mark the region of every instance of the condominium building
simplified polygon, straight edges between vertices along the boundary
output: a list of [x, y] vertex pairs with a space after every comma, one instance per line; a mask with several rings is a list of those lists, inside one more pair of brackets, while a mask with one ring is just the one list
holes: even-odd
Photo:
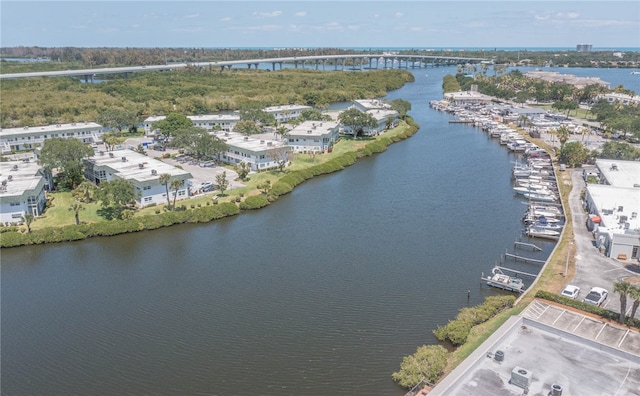
[[41, 172], [41, 168], [36, 162], [16, 161], [10, 161], [8, 162], [0, 162], [0, 222], [5, 224], [10, 223], [20, 223], [24, 215], [31, 214], [38, 217], [43, 211], [46, 203], [45, 180]]
[[52, 125], [33, 127], [24, 127], [0, 129], [0, 149], [3, 154], [9, 153], [13, 151], [32, 150], [44, 145], [45, 140], [52, 138], [75, 138], [80, 140], [84, 143], [97, 143], [101, 141], [104, 131], [102, 126], [93, 122], [83, 122], [79, 123], [57, 124]]

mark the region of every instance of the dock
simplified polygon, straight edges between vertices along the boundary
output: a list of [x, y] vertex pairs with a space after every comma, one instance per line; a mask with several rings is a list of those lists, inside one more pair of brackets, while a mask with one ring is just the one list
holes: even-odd
[[514, 254], [509, 253], [505, 251], [504, 256], [505, 254], [505, 258], [511, 258], [517, 261], [531, 262], [534, 263], [543, 264], [547, 261], [543, 260], [535, 259], [521, 256]]

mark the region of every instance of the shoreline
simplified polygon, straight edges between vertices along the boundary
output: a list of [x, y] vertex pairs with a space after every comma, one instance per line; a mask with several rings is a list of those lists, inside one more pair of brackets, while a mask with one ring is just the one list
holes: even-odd
[[335, 172], [353, 164], [359, 159], [385, 151], [389, 145], [410, 138], [421, 128], [409, 116], [394, 130], [390, 130], [369, 141], [361, 148], [345, 152], [323, 163], [292, 171], [282, 172], [266, 195], [257, 188], [244, 194], [244, 199], [228, 202], [212, 203], [208, 200], [204, 206], [200, 204], [189, 209], [182, 205], [185, 209], [178, 211], [169, 211], [149, 215], [139, 216], [124, 220], [116, 220], [77, 225], [73, 224], [60, 227], [48, 227], [25, 232], [21, 229], [17, 231], [7, 231], [0, 233], [0, 249], [40, 244], [77, 241], [95, 237], [112, 236], [134, 232], [147, 231], [179, 224], [205, 223], [240, 214], [244, 211], [259, 209], [275, 201], [282, 195], [289, 193], [298, 185], [312, 177]]

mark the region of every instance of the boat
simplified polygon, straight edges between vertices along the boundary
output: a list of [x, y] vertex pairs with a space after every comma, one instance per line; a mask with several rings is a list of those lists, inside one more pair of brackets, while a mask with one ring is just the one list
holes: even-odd
[[494, 267], [492, 271], [490, 276], [486, 278], [482, 275], [481, 279], [486, 281], [487, 285], [493, 287], [516, 292], [520, 293], [524, 292], [524, 284], [521, 278], [513, 277], [506, 274], [498, 267]]
[[519, 194], [532, 201], [547, 202], [555, 202], [557, 201], [557, 197], [553, 194], [542, 194], [534, 192], [526, 192], [522, 194]]
[[544, 186], [533, 184], [529, 184], [525, 185], [520, 185], [513, 187], [513, 191], [518, 194], [522, 195], [531, 194], [554, 196], [554, 193], [546, 187]]
[[541, 238], [553, 240], [558, 240], [562, 231], [560, 231], [546, 228], [531, 226], [526, 231], [527, 236], [537, 238]]
[[629, 74], [636, 75], [640, 75], [640, 71], [633, 71]]

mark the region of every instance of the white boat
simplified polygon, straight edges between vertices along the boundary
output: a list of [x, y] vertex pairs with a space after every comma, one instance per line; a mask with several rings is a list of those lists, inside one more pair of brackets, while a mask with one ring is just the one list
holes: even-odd
[[532, 184], [525, 186], [520, 186], [512, 187], [515, 193], [523, 195], [528, 194], [532, 194], [545, 195], [554, 196], [554, 193], [550, 190], [543, 186], [535, 186]]
[[557, 197], [553, 194], [541, 194], [533, 192], [522, 193], [521, 195], [526, 198], [532, 201], [547, 202], [555, 202], [557, 201]]
[[556, 206], [538, 205], [532, 204], [529, 208], [529, 212], [533, 211], [533, 213], [547, 216], [548, 217], [559, 217], [564, 216], [560, 208]]
[[532, 226], [528, 228], [526, 233], [530, 237], [543, 238], [545, 239], [558, 240], [560, 236], [561, 231], [544, 228]]
[[490, 276], [486, 278], [484, 276], [480, 278], [486, 281], [487, 285], [505, 290], [512, 291], [520, 293], [524, 292], [524, 284], [522, 279], [505, 274], [498, 267], [494, 267]]

